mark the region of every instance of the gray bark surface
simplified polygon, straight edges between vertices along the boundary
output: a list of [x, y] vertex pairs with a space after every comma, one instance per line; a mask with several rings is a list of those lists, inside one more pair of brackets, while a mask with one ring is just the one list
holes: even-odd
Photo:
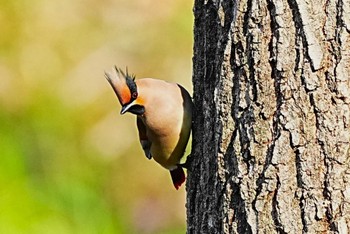
[[195, 106], [194, 115], [192, 152], [187, 182], [187, 233], [350, 233], [350, 169], [349, 158], [350, 88], [349, 84], [350, 70], [350, 0], [241, 0], [195, 0], [194, 46], [193, 69], [194, 99]]

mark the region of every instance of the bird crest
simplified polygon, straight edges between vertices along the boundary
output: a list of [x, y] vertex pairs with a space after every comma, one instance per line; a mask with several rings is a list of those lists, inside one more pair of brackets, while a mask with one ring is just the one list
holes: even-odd
[[122, 105], [124, 105], [131, 102], [136, 99], [138, 95], [137, 88], [135, 81], [135, 75], [129, 75], [128, 70], [126, 67], [126, 72], [116, 66], [113, 72], [112, 73], [106, 72], [105, 71], [105, 76], [108, 82], [109, 82], [117, 96], [119, 101]]

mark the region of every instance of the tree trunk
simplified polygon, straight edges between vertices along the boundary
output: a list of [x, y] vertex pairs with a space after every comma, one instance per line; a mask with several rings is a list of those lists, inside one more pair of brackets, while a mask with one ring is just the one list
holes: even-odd
[[350, 169], [349, 158], [350, 88], [349, 84], [350, 68], [350, 0], [239, 0], [195, 0], [194, 11], [195, 18], [194, 35], [193, 79], [195, 108], [194, 113], [192, 154], [189, 160], [187, 187], [187, 233], [350, 233]]

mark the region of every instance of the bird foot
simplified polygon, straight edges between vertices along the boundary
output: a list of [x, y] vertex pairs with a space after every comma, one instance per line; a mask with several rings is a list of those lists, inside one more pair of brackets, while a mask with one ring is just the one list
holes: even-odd
[[191, 165], [192, 160], [191, 155], [190, 153], [186, 158], [187, 158], [186, 161], [187, 162], [176, 164], [179, 166], [188, 170], [189, 170], [189, 169]]

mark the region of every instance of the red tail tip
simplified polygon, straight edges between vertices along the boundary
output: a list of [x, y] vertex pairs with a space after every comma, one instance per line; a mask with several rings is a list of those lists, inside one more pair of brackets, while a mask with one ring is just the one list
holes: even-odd
[[186, 178], [184, 171], [183, 171], [182, 167], [178, 167], [175, 169], [170, 171], [171, 176], [174, 186], [176, 189], [177, 191], [180, 187], [184, 182]]

